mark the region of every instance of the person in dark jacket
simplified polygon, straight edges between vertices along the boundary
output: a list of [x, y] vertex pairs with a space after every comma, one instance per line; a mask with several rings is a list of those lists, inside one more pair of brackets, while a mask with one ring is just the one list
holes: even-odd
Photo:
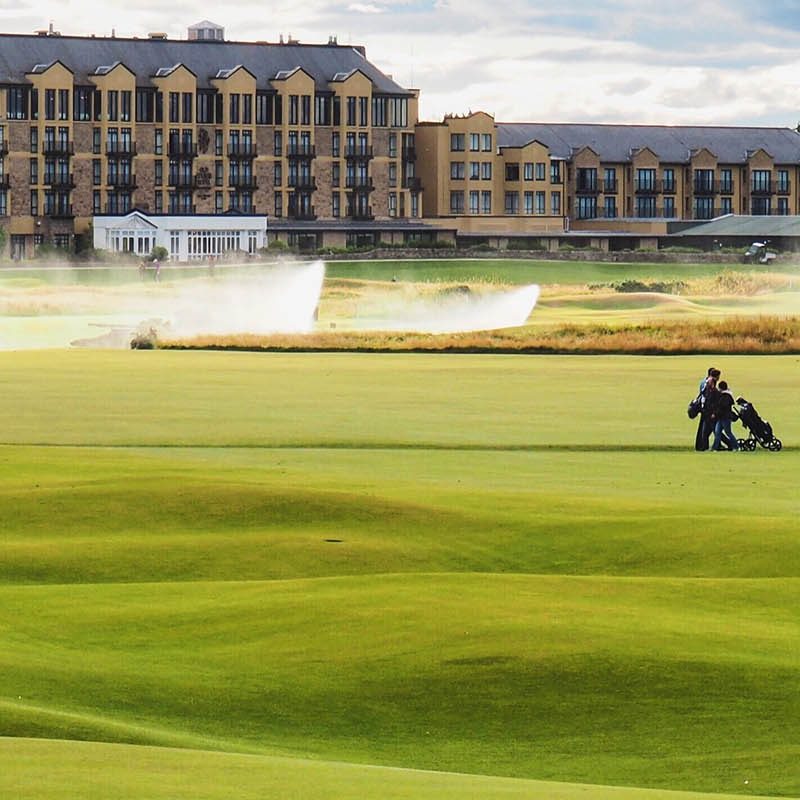
[[731, 429], [731, 423], [738, 418], [733, 410], [734, 398], [725, 381], [720, 381], [717, 390], [716, 405], [714, 415], [715, 419], [714, 430], [714, 441], [711, 449], [717, 451], [721, 449], [722, 440], [724, 435], [730, 451], [738, 450], [738, 442]]
[[720, 369], [710, 368], [707, 376], [701, 383], [701, 394], [703, 403], [696, 435], [695, 447], [696, 451], [707, 451], [709, 447], [709, 438], [714, 430], [715, 420], [713, 414], [716, 403], [717, 391], [717, 382], [720, 376]]

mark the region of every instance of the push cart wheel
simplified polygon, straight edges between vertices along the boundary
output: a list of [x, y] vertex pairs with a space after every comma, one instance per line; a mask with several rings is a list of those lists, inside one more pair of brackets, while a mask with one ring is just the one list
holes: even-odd
[[751, 439], [749, 440], [748, 441], [748, 450], [752, 452], [756, 450], [757, 442], [755, 439]]
[[770, 449], [775, 452], [782, 450], [782, 444], [781, 440], [776, 438], [772, 441]]
[[740, 437], [737, 441], [738, 448], [741, 450], [745, 451], [749, 449], [748, 444], [748, 440], [741, 438]]

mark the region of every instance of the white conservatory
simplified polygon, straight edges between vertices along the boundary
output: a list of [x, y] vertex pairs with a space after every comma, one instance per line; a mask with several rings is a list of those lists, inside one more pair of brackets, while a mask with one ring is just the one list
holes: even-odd
[[100, 215], [93, 218], [93, 248], [119, 252], [127, 252], [144, 257], [151, 253], [155, 246], [163, 246], [168, 252], [171, 261], [185, 262], [222, 256], [228, 253], [253, 254], [266, 245], [267, 220], [265, 216], [235, 214], [225, 215], [151, 215], [135, 210], [125, 215]]

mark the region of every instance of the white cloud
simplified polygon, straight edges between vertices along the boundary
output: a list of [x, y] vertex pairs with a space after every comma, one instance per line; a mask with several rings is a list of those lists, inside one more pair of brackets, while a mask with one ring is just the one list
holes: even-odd
[[384, 13], [385, 9], [373, 4], [362, 4], [356, 3], [348, 6], [348, 10], [359, 13], [370, 14], [380, 14]]

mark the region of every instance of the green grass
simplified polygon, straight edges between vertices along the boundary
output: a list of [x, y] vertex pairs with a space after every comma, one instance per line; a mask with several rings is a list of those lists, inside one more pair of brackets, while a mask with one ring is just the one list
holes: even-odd
[[735, 389], [753, 400], [787, 445], [781, 453], [696, 454], [685, 409], [709, 358], [272, 355], [153, 352], [0, 353], [0, 737], [0, 783], [0, 795], [45, 800], [55, 796], [144, 798], [521, 796], [661, 798], [661, 790], [800, 796], [796, 726], [800, 713], [800, 547], [796, 531], [800, 422], [796, 419], [797, 357], [713, 358]]

